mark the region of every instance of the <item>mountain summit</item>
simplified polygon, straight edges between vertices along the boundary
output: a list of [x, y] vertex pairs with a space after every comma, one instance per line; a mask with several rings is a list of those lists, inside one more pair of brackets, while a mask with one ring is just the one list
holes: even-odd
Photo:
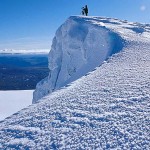
[[[34, 104], [20, 111], [0, 122], [0, 149], [39, 149], [44, 150], [57, 149], [61, 150], [90, 149], [139, 149], [148, 150], [150, 146], [150, 69], [150, 25], [123, 21], [117, 19], [96, 17], [71, 17], [59, 28], [53, 41], [52, 48], [49, 55], [49, 63], [50, 75], [38, 84], [34, 97]], [[44, 98], [39, 100], [40, 96]]]

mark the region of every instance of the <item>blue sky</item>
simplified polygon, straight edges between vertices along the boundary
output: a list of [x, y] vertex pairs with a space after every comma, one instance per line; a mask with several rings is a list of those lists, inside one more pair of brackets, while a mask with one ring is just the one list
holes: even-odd
[[103, 16], [122, 19], [131, 21], [135, 22], [150, 23], [150, 0], [0, 0], [0, 49], [50, 49], [51, 42], [56, 30], [69, 16], [74, 15], [80, 15], [81, 7], [87, 4], [89, 8], [89, 16]]

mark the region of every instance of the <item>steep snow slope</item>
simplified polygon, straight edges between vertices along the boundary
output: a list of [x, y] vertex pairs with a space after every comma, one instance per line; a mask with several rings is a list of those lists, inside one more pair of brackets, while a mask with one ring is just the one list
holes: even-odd
[[95, 17], [87, 17], [82, 19], [92, 24], [99, 24], [104, 23], [105, 27], [119, 36], [125, 41], [124, 46], [121, 52], [114, 55], [106, 61], [99, 67], [98, 67], [92, 72], [75, 81], [69, 86], [60, 90], [56, 91], [45, 97], [38, 103], [32, 105], [27, 108], [0, 122], [0, 149], [50, 149], [115, 149], [119, 150], [126, 149], [139, 149], [148, 150], [150, 146], [150, 64], [150, 25], [144, 25], [136, 23], [129, 23], [125, 21], [121, 21], [116, 19]]
[[46, 95], [58, 89], [79, 78], [94, 69], [98, 66], [112, 54], [121, 50], [123, 46], [123, 42], [120, 36], [109, 29], [105, 27], [104, 23], [94, 24], [85, 19], [78, 17], [70, 17], [57, 31], [53, 41], [51, 50], [49, 54], [49, 76], [36, 85], [36, 89], [33, 96], [33, 103], [37, 102], [41, 98]]

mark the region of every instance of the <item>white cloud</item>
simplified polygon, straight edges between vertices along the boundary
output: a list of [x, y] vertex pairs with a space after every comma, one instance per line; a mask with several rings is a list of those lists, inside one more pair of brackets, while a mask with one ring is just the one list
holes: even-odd
[[144, 5], [143, 4], [140, 8], [141, 11], [145, 11], [146, 10], [146, 6]]

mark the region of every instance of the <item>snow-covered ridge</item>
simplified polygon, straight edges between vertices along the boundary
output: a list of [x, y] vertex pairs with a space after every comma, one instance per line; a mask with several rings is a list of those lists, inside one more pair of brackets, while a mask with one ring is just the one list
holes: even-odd
[[146, 25], [137, 23], [132, 23], [115, 19], [95, 17], [80, 18], [89, 20], [96, 24], [104, 24], [106, 28], [110, 29], [121, 37], [125, 42], [120, 52], [111, 57], [100, 66], [86, 76], [84, 76], [73, 82], [69, 86], [56, 91], [46, 96], [40, 101], [20, 111], [0, 122], [0, 149], [31, 149], [52, 150], [50, 149], [68, 150], [87, 149], [100, 150], [111, 149], [120, 150], [127, 150], [131, 149], [136, 150], [149, 150], [150, 146], [150, 64], [150, 25]]
[[123, 46], [123, 39], [109, 28], [106, 27], [102, 20], [95, 22], [94, 18], [71, 17], [57, 30], [57, 31], [53, 41], [51, 50], [49, 54], [49, 76], [37, 84], [36, 89], [34, 93], [33, 99], [33, 103], [34, 103], [41, 98], [50, 93], [60, 88], [77, 79], [101, 65], [103, 61], [113, 54], [120, 51]]

